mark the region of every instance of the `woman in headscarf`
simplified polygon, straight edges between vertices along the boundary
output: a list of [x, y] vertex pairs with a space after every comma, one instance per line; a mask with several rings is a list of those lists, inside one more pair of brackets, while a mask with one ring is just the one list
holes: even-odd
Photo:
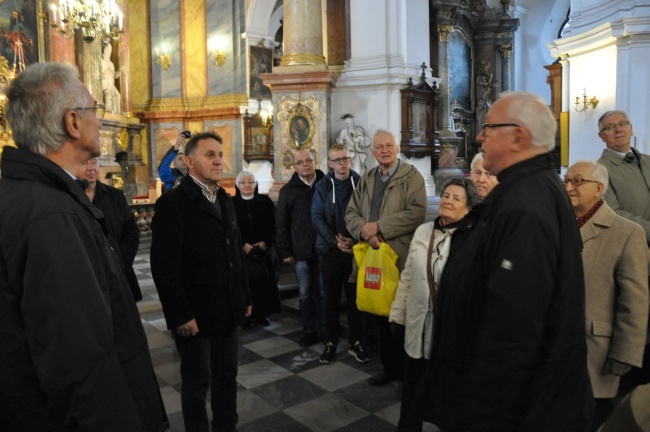
[[281, 312], [281, 307], [276, 275], [272, 257], [272, 247], [275, 240], [275, 207], [270, 198], [266, 195], [259, 194], [255, 177], [250, 171], [243, 170], [236, 178], [236, 195], [233, 201], [242, 238], [243, 248], [247, 258], [246, 262], [248, 271], [249, 285], [252, 297], [252, 315], [245, 320], [242, 329], [250, 328], [252, 319], [262, 326], [268, 326], [270, 322], [268, 316], [272, 313]]

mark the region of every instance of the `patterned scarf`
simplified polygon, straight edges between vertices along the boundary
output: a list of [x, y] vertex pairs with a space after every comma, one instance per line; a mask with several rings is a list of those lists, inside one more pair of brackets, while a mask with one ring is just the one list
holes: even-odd
[[586, 214], [579, 218], [577, 218], [578, 223], [578, 227], [580, 228], [594, 215], [596, 211], [600, 208], [604, 201], [601, 198]]

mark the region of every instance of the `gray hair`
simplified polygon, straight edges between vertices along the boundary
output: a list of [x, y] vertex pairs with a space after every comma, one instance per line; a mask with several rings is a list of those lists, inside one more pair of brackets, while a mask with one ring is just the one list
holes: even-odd
[[604, 195], [608, 188], [609, 184], [609, 177], [607, 169], [604, 165], [598, 162], [590, 160], [579, 160], [572, 164], [570, 168], [578, 164], [584, 164], [588, 165], [592, 168], [591, 179], [603, 184], [603, 189], [602, 194]]
[[473, 158], [470, 165], [470, 169], [473, 169], [476, 163], [481, 162], [484, 160], [482, 152], [478, 152]]
[[395, 136], [393, 133], [385, 129], [377, 129], [373, 135], [372, 140], [373, 145], [374, 147], [374, 142], [376, 137], [380, 134], [387, 134], [391, 136], [393, 142], [399, 150], [400, 149], [400, 145]]
[[610, 116], [618, 114], [624, 116], [627, 121], [629, 121], [629, 117], [627, 113], [625, 111], [621, 110], [611, 110], [606, 112], [602, 115], [601, 116], [598, 121], [598, 131], [600, 132], [603, 128], [605, 126], [604, 121], [604, 119]]
[[544, 148], [548, 151], [552, 151], [555, 147], [555, 140], [557, 128], [557, 123], [551, 111], [544, 100], [536, 94], [528, 92], [509, 92], [500, 93], [499, 99], [509, 99], [510, 103], [507, 108], [506, 115], [514, 122], [525, 128], [530, 132], [533, 145]]
[[[63, 119], [67, 111], [75, 107], [83, 107], [86, 103], [86, 97], [85, 87], [76, 68], [69, 64], [52, 62], [40, 62], [29, 66], [17, 77], [13, 80], [7, 92], [6, 114], [17, 147], [41, 155], [45, 155], [49, 152], [57, 153], [61, 148], [68, 134]], [[80, 115], [87, 115], [87, 111], [81, 111]]]
[[466, 194], [466, 204], [468, 208], [472, 208], [480, 202], [479, 196], [475, 186], [471, 179], [464, 177], [452, 177], [447, 180], [442, 184], [441, 191], [442, 191], [441, 195], [444, 194], [446, 189], [450, 186], [457, 186], [461, 187], [465, 190]]
[[236, 180], [236, 185], [239, 189], [240, 183], [242, 180], [244, 176], [251, 176], [254, 182], [254, 188], [258, 187], [257, 186], [257, 181], [253, 173], [247, 170], [243, 170], [237, 175]]

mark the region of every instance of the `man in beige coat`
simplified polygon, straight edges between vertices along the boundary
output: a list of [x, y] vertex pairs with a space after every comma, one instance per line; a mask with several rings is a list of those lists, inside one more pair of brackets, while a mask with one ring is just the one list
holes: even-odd
[[[385, 130], [378, 130], [373, 137], [372, 153], [378, 163], [378, 167], [371, 169], [361, 179], [349, 203], [345, 217], [347, 229], [354, 239], [368, 242], [372, 248], [379, 248], [380, 242], [386, 242], [398, 255], [397, 266], [400, 271], [404, 268], [411, 240], [417, 227], [425, 221], [427, 200], [423, 176], [411, 165], [398, 159], [399, 148], [393, 134]], [[367, 379], [370, 385], [382, 385], [394, 380], [402, 380], [404, 372], [405, 353], [403, 344], [391, 335], [387, 317], [374, 316], [380, 330], [380, 351], [383, 368], [381, 372]], [[351, 278], [356, 284], [357, 267], [355, 262]]]
[[565, 176], [564, 183], [577, 217], [584, 248], [582, 254], [585, 276], [586, 298], [586, 328], [588, 352], [588, 370], [596, 403], [596, 411], [592, 430], [596, 430], [614, 409], [612, 398], [616, 396], [620, 377], [642, 363], [648, 315], [648, 251], [642, 227], [616, 214], [602, 199], [608, 185], [607, 169], [601, 164], [589, 161], [581, 161], [571, 166]]

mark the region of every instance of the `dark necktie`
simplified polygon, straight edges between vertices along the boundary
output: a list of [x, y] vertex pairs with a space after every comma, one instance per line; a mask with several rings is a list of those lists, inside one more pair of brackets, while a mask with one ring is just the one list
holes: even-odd
[[635, 154], [634, 153], [630, 151], [631, 152], [627, 152], [624, 158], [624, 161], [628, 163], [637, 163], [636, 160]]

